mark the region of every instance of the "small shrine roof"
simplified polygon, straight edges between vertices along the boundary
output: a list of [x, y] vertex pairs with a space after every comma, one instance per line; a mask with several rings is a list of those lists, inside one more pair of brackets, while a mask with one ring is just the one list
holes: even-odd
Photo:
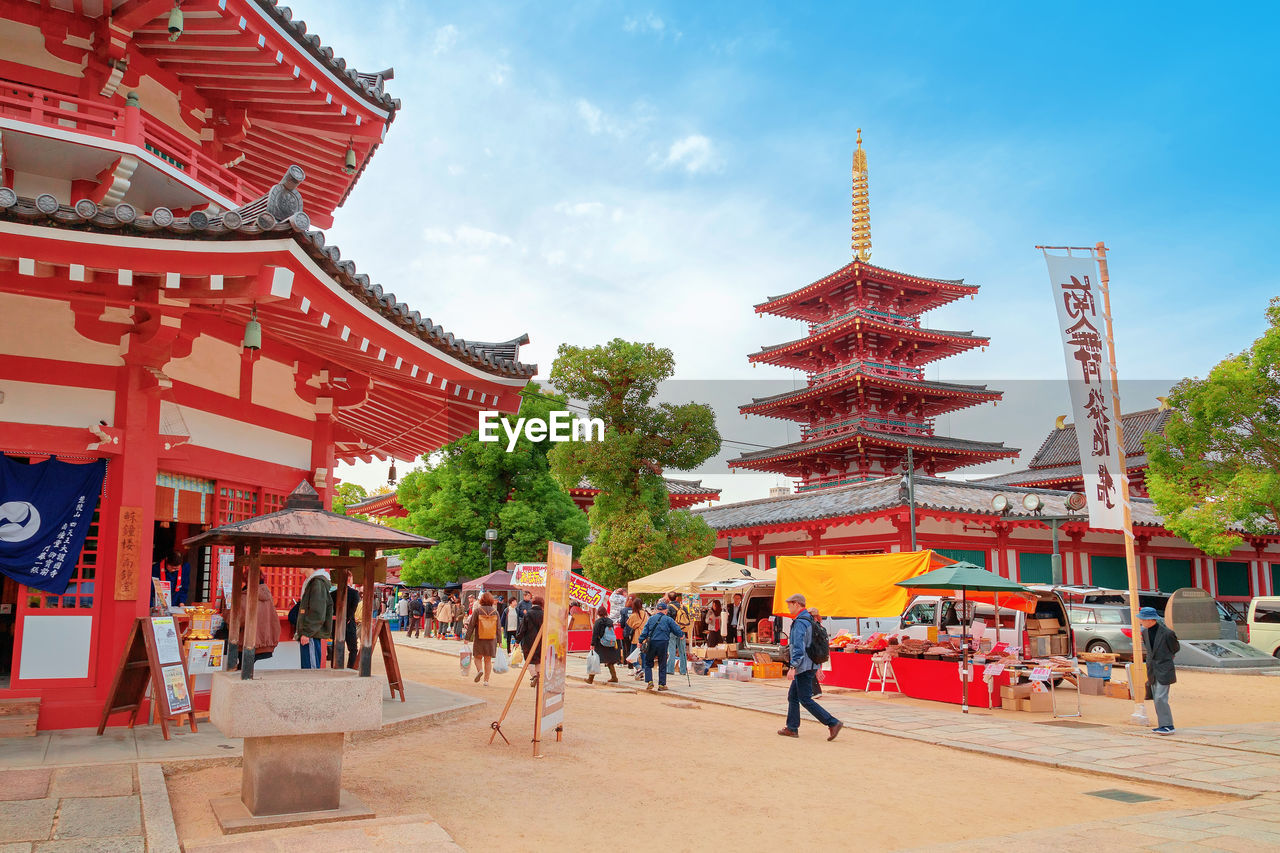
[[[1080, 461], [1079, 449], [1074, 423], [1067, 423], [1061, 429], [1055, 428], [1050, 431], [1027, 467], [1033, 469], [1072, 465], [1079, 469]], [[1127, 456], [1145, 455], [1142, 437], [1151, 432], [1162, 433], [1171, 413], [1168, 409], [1152, 408], [1121, 415], [1121, 423], [1124, 434], [1124, 451]]]
[[853, 277], [859, 271], [874, 277], [882, 277], [904, 283], [912, 282], [931, 288], [941, 288], [958, 292], [965, 295], [979, 291], [979, 286], [965, 283], [963, 279], [943, 279], [924, 277], [885, 268], [855, 260], [826, 276], [800, 288], [770, 297], [755, 306], [756, 312], [762, 312], [779, 303], [818, 292], [827, 287]]
[[0, 188], [0, 221], [8, 220], [56, 228], [107, 234], [125, 233], [150, 237], [207, 241], [262, 240], [292, 238], [317, 265], [346, 291], [391, 323], [449, 356], [496, 376], [530, 377], [537, 373], [537, 365], [521, 363], [515, 358], [519, 345], [529, 342], [526, 334], [501, 343], [471, 342], [447, 331], [397, 299], [395, 294], [370, 281], [369, 276], [357, 272], [355, 262], [343, 258], [337, 245], [328, 244], [323, 231], [312, 229], [306, 213], [299, 212], [280, 222], [264, 210], [247, 214], [236, 210], [213, 216], [199, 211], [181, 218], [165, 208], [157, 208], [148, 215], [139, 214], [129, 203], [102, 208], [88, 200], [78, 201], [74, 206], [62, 205], [50, 194], [35, 198], [19, 197], [11, 188]]
[[[1083, 478], [1082, 469], [1079, 463], [1059, 466], [1022, 469], [1005, 474], [988, 477], [975, 478], [972, 482], [994, 485], [1029, 485], [1059, 483], [1079, 481]], [[1126, 456], [1126, 469], [1131, 472], [1144, 469], [1149, 465], [1145, 453]]]
[[435, 540], [324, 510], [318, 495], [312, 486], [304, 481], [287, 497], [284, 510], [216, 527], [184, 541], [185, 545], [199, 544], [220, 545], [256, 544], [266, 547], [295, 547], [380, 549], [423, 548], [437, 544]]
[[[732, 530], [861, 516], [907, 506], [905, 476], [895, 475], [887, 478], [822, 490], [693, 510], [715, 530]], [[934, 478], [917, 475], [915, 479], [915, 503], [918, 509], [996, 517], [1001, 515], [991, 508], [991, 499], [1001, 488], [977, 483]], [[1071, 492], [1046, 489], [1023, 489], [1019, 493], [1035, 493], [1043, 498], [1042, 515], [1069, 516], [1065, 501]], [[1161, 521], [1151, 500], [1134, 497], [1132, 503], [1135, 525], [1159, 526]], [[1020, 500], [1010, 499], [1010, 510], [1001, 517], [1034, 522], [1038, 514], [1024, 511]], [[1087, 523], [1087, 517], [1081, 516], [1081, 521]]]
[[793, 349], [801, 349], [806, 344], [840, 337], [844, 333], [860, 326], [889, 335], [899, 335], [905, 339], [983, 345], [990, 341], [989, 337], [976, 335], [971, 331], [958, 331], [931, 329], [900, 325], [864, 317], [850, 317], [814, 333], [782, 343], [763, 346], [758, 352], [748, 355], [749, 359], [757, 359], [770, 354]]
[[[682, 480], [663, 477], [664, 483], [670, 495], [717, 495], [721, 493], [720, 489], [709, 487], [704, 487], [701, 480]], [[572, 491], [579, 492], [586, 492], [597, 493], [601, 491], [591, 483], [589, 479], [583, 477]]]
[[947, 394], [968, 395], [995, 398], [1001, 397], [1003, 392], [989, 389], [984, 385], [972, 385], [924, 380], [896, 379], [874, 374], [851, 373], [839, 379], [760, 398], [753, 398], [751, 404], [742, 408], [755, 407], [760, 405], [800, 399], [811, 395], [815, 396], [827, 391], [853, 384], [853, 378], [859, 376], [869, 384], [888, 385], [893, 387], [931, 391]]

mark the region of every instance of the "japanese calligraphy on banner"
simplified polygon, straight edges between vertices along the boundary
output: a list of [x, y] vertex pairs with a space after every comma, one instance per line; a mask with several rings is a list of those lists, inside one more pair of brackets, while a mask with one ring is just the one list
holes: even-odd
[[0, 571], [28, 587], [60, 595], [64, 593], [73, 574], [97, 507], [106, 471], [106, 460], [77, 465], [54, 458], [26, 465], [8, 456], [0, 456]]
[[[608, 593], [605, 588], [575, 573], [569, 575], [569, 595], [572, 600], [583, 604], [594, 610], [604, 603]], [[547, 582], [547, 568], [545, 564], [518, 564], [512, 569], [512, 586], [538, 588], [545, 587]]]
[[141, 558], [142, 509], [138, 507], [121, 507], [120, 512], [114, 599], [126, 601], [136, 599], [138, 592], [138, 585], [142, 570]]
[[1096, 264], [1092, 256], [1059, 256], [1045, 253], [1063, 342], [1067, 374], [1091, 528], [1123, 530], [1124, 481], [1114, 417], [1117, 410], [1112, 383], [1112, 355], [1108, 350], [1102, 296], [1099, 289]]

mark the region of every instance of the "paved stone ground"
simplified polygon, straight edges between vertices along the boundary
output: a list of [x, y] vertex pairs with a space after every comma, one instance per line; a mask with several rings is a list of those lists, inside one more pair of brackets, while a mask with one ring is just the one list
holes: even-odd
[[[41, 732], [36, 737], [0, 738], [0, 770], [28, 767], [51, 767], [93, 764], [182, 761], [238, 757], [242, 751], [242, 740], [225, 738], [210, 722], [201, 721], [195, 733], [171, 723], [170, 740], [164, 741], [159, 725], [140, 725], [133, 729], [121, 726], [109, 727], [100, 737], [93, 728]], [[414, 682], [407, 682], [404, 702], [385, 693], [383, 704], [384, 731], [412, 727], [422, 720], [439, 720], [481, 704], [480, 700]], [[375, 737], [380, 733], [359, 733]], [[0, 853], [9, 853], [1, 847]]]
[[[1255, 850], [1280, 847], [1280, 723], [1181, 729], [1175, 737], [1160, 737], [1140, 728], [1054, 726], [973, 712], [964, 716], [957, 706], [920, 707], [899, 702], [892, 694], [869, 696], [859, 691], [830, 689], [819, 701], [846, 724], [846, 738], [858, 730], [1097, 774], [1100, 788], [1114, 787], [1106, 777], [1172, 785], [1243, 798], [1220, 806], [1155, 813], [1135, 819], [1123, 818], [968, 842], [947, 850], [991, 850], [993, 841], [1013, 841], [1024, 850]], [[785, 680], [738, 682], [702, 677], [669, 676], [669, 696], [747, 709], [782, 717], [786, 712]], [[460, 645], [457, 641], [405, 638], [398, 633], [397, 645], [456, 656]], [[584, 655], [570, 655], [569, 677], [586, 679]], [[621, 683], [604, 689], [643, 690], [643, 684], [620, 671]], [[801, 737], [811, 732], [826, 734], [810, 718], [801, 726]]]
[[426, 814], [336, 823], [266, 832], [237, 834], [209, 844], [198, 844], [185, 848], [186, 853], [295, 853], [299, 851], [394, 851], [398, 853], [462, 853], [462, 849], [442, 827]]
[[10, 770], [0, 771], [0, 836], [5, 842], [0, 848], [5, 853], [36, 853], [89, 850], [117, 853], [143, 853], [146, 849], [139, 785], [133, 765], [114, 765]]

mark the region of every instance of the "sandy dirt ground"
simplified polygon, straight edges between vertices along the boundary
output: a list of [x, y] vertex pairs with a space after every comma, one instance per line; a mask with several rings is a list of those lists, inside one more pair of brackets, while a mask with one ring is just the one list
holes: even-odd
[[[776, 736], [782, 719], [760, 713], [569, 682], [565, 741], [545, 743], [545, 759], [531, 759], [533, 691], [522, 689], [504, 729], [513, 744], [488, 745], [490, 722], [498, 717], [515, 675], [498, 676], [489, 690], [459, 676], [455, 662], [441, 655], [401, 647], [399, 657], [405, 678], [484, 698], [488, 705], [455, 722], [347, 746], [343, 784], [383, 816], [429, 813], [467, 850], [591, 850], [604, 842], [636, 850], [752, 850], [798, 832], [807, 847], [847, 848], [855, 837], [859, 849], [900, 849], [1224, 801], [1211, 795], [1095, 777], [848, 730], [829, 744], [825, 729], [807, 719], [798, 740]], [[169, 789], [179, 834], [184, 843], [219, 837], [207, 800], [239, 794], [239, 767], [213, 767], [171, 775]], [[1089, 791], [1117, 787], [1161, 797], [1159, 802], [1128, 805], [1084, 795]]]
[[[1268, 722], [1280, 722], [1280, 676], [1180, 671], [1170, 693], [1170, 701], [1175, 723], [1178, 728]], [[1132, 701], [1100, 696], [1085, 695], [1079, 697], [1084, 722], [1126, 727], [1134, 705]], [[981, 712], [1012, 719], [1037, 720], [1053, 719], [1051, 715], [983, 708]], [[1078, 694], [1067, 684], [1057, 695], [1060, 711], [1074, 713]], [[935, 702], [889, 696], [885, 701], [932, 708], [944, 707]], [[1155, 709], [1149, 700], [1144, 708], [1154, 727]], [[880, 698], [879, 694], [865, 694], [860, 691], [848, 691], [853, 695]]]

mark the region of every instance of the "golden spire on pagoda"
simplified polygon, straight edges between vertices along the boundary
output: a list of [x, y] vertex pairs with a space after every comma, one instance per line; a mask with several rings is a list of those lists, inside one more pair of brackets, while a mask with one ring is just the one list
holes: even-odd
[[856, 260], [867, 261], [871, 255], [871, 245], [868, 174], [866, 152], [862, 149], [861, 128], [857, 132], [857, 148], [853, 154], [852, 175], [852, 249]]

